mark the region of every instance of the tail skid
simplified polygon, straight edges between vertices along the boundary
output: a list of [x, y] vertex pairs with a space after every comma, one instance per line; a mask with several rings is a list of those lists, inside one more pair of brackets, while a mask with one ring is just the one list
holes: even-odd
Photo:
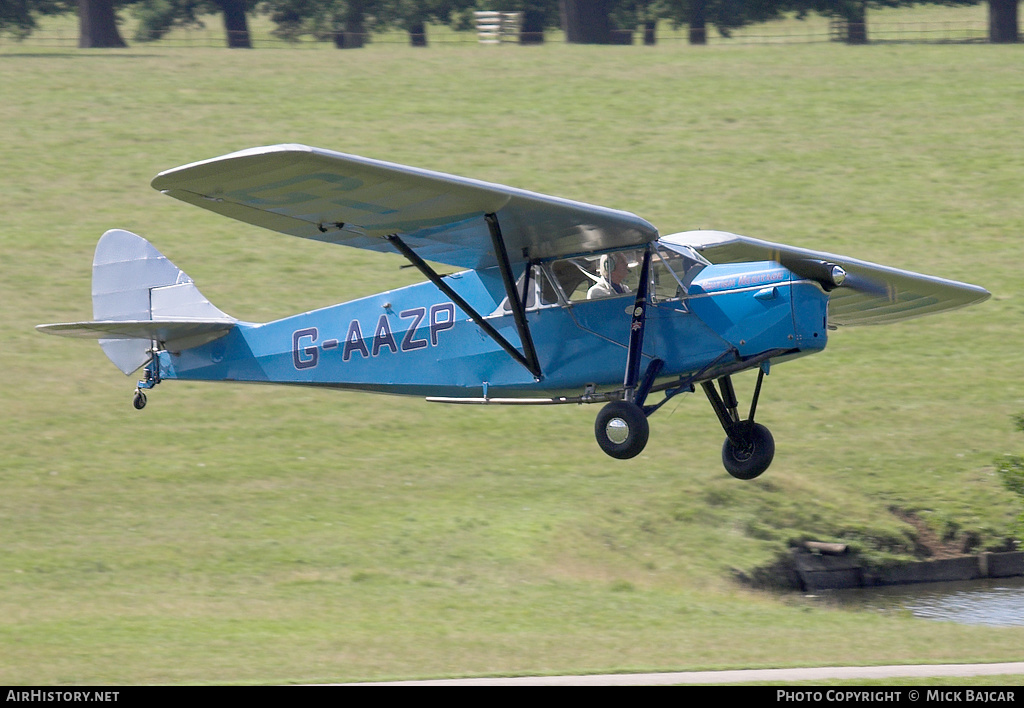
[[94, 259], [92, 292], [94, 317], [92, 321], [40, 325], [36, 328], [44, 333], [75, 337], [97, 338], [106, 355], [124, 374], [129, 375], [152, 359], [153, 351], [159, 349], [178, 351], [201, 345], [223, 336], [234, 327], [237, 321], [211, 304], [194, 285], [193, 280], [143, 238], [125, 230], [111, 230], [102, 235], [97, 245]]

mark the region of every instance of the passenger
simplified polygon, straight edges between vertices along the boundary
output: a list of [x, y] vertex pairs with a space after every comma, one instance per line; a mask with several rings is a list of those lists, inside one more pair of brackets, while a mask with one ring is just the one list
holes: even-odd
[[601, 257], [599, 264], [600, 279], [587, 291], [587, 299], [594, 299], [607, 297], [630, 292], [630, 288], [621, 281], [629, 274], [628, 264], [626, 258], [620, 254], [606, 254]]

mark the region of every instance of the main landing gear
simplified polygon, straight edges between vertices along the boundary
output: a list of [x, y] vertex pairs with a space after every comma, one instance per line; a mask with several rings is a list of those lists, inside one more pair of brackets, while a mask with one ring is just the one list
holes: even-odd
[[760, 368], [748, 418], [740, 421], [738, 410], [738, 403], [730, 375], [720, 377], [717, 390], [713, 381], [706, 381], [701, 384], [727, 435], [722, 452], [723, 465], [732, 477], [744, 480], [754, 479], [767, 470], [773, 460], [775, 449], [773, 437], [766, 427], [753, 421], [763, 379], [767, 368], [767, 362]]
[[595, 422], [595, 434], [598, 444], [605, 453], [618, 459], [629, 459], [639, 454], [647, 444], [649, 433], [649, 426], [646, 414], [641, 406], [629, 401], [618, 400], [609, 402], [600, 410]]
[[[730, 376], [721, 377], [716, 381], [706, 381], [701, 384], [727, 435], [722, 450], [723, 465], [729, 474], [738, 479], [749, 480], [756, 478], [768, 469], [773, 459], [775, 450], [774, 440], [768, 428], [754, 421], [754, 415], [767, 366], [765, 362], [760, 370], [748, 417], [742, 421], [739, 416], [736, 393]], [[610, 402], [601, 409], [595, 422], [595, 434], [598, 444], [606, 454], [619, 459], [629, 459], [636, 456], [644, 449], [649, 437], [649, 426], [647, 417], [660, 407], [665, 401], [653, 406], [643, 406], [647, 390], [660, 368], [661, 360], [655, 360], [649, 367], [642, 386], [638, 388], [632, 400], [619, 400]], [[683, 388], [666, 392], [667, 398], [693, 387]]]
[[[666, 400], [654, 406], [644, 406], [646, 399], [664, 363], [659, 359], [651, 360], [641, 380], [640, 369], [645, 325], [651, 252], [649, 247], [644, 254], [632, 316], [624, 382], [624, 399], [611, 401], [602, 408], [595, 421], [595, 436], [600, 447], [606, 454], [619, 459], [631, 459], [645, 448], [649, 435], [648, 417], [671, 397], [686, 390], [694, 390], [690, 384], [666, 391]], [[730, 375], [718, 378], [718, 389], [713, 381], [705, 381], [701, 384], [727, 435], [723, 448], [723, 464], [730, 475], [743, 480], [754, 479], [768, 468], [774, 456], [774, 441], [767, 428], [753, 421], [763, 379], [768, 369], [767, 359], [761, 365], [747, 420], [740, 420], [735, 392]]]
[[632, 312], [624, 382], [625, 399], [608, 402], [599, 413], [595, 422], [595, 434], [598, 444], [606, 454], [619, 459], [627, 459], [637, 456], [644, 448], [649, 437], [648, 412], [643, 406], [646, 397], [662, 364], [659, 358], [649, 364], [642, 382], [640, 378], [640, 368], [647, 307], [648, 277], [652, 250], [648, 247], [644, 252], [637, 291]]

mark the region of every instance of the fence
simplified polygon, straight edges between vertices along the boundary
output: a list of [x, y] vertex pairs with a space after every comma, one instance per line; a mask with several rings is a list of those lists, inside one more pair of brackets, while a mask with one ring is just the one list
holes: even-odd
[[[869, 22], [866, 28], [868, 43], [960, 43], [988, 41], [988, 22], [981, 20], [954, 20], [950, 21], [929, 21]], [[727, 39], [710, 30], [706, 41], [711, 45], [790, 44], [844, 41], [849, 29], [840, 24], [821, 20], [768, 23], [738, 29]], [[517, 41], [519, 18], [502, 19], [500, 23], [481, 22], [476, 31], [457, 32], [445, 27], [429, 27], [427, 34], [429, 46], [499, 44]], [[226, 46], [225, 32], [218, 22], [210, 22], [205, 27], [177, 29], [159, 41], [144, 44], [155, 47], [199, 47], [218, 48]], [[78, 44], [78, 30], [74, 22], [58, 28], [41, 28], [22, 41], [0, 34], [0, 48], [18, 47], [76, 48]], [[331, 39], [307, 37], [288, 39], [275, 36], [263, 22], [249, 32], [253, 48], [295, 48], [308, 49], [335, 48]], [[690, 36], [686, 27], [674, 29], [662, 23], [656, 33], [658, 44], [687, 44]], [[409, 35], [399, 30], [366, 35], [366, 43], [380, 45], [409, 45]], [[544, 41], [548, 43], [564, 43], [564, 34], [556, 30], [544, 32]], [[632, 34], [632, 45], [643, 43], [642, 28]], [[145, 43], [132, 41], [130, 30], [123, 33], [129, 44], [138, 47]]]

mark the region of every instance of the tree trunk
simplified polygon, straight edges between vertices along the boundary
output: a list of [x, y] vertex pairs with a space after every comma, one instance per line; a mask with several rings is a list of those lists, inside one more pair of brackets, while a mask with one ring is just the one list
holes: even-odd
[[609, 16], [609, 0], [560, 0], [560, 9], [563, 28], [566, 34], [566, 41], [570, 43], [597, 44], [609, 44], [611, 37], [611, 26]]
[[247, 22], [245, 7], [243, 0], [218, 0], [218, 4], [224, 12], [224, 25], [226, 34], [228, 48], [252, 48]]
[[416, 20], [411, 23], [409, 30], [410, 44], [414, 47], [424, 47], [428, 46], [425, 22], [421, 20]]
[[334, 36], [334, 43], [337, 49], [347, 49], [362, 48], [365, 43], [365, 33], [361, 28], [357, 29], [347, 26], [345, 30], [336, 32]]
[[989, 0], [989, 41], [993, 43], [1014, 43], [1019, 42], [1018, 0]]
[[524, 12], [520, 29], [519, 43], [523, 45], [540, 44], [544, 44], [544, 15], [543, 11], [526, 9]]
[[707, 42], [707, 0], [694, 0], [691, 5], [691, 15], [689, 23], [689, 43], [692, 45], [705, 45]]
[[632, 45], [634, 29], [622, 29], [616, 28], [610, 30], [610, 36], [609, 43], [616, 45]]
[[650, 46], [656, 44], [656, 29], [657, 21], [653, 20], [644, 22], [643, 44]]
[[112, 0], [78, 0], [80, 34], [78, 46], [82, 48], [123, 48], [127, 46], [119, 34]]
[[336, 33], [334, 37], [335, 46], [340, 49], [359, 48], [364, 47], [366, 34], [365, 29], [365, 12], [362, 1], [350, 0], [344, 19], [344, 30]]
[[844, 18], [847, 23], [847, 31], [846, 42], [849, 44], [868, 44], [867, 21], [867, 12], [866, 3], [854, 3], [849, 9]]

